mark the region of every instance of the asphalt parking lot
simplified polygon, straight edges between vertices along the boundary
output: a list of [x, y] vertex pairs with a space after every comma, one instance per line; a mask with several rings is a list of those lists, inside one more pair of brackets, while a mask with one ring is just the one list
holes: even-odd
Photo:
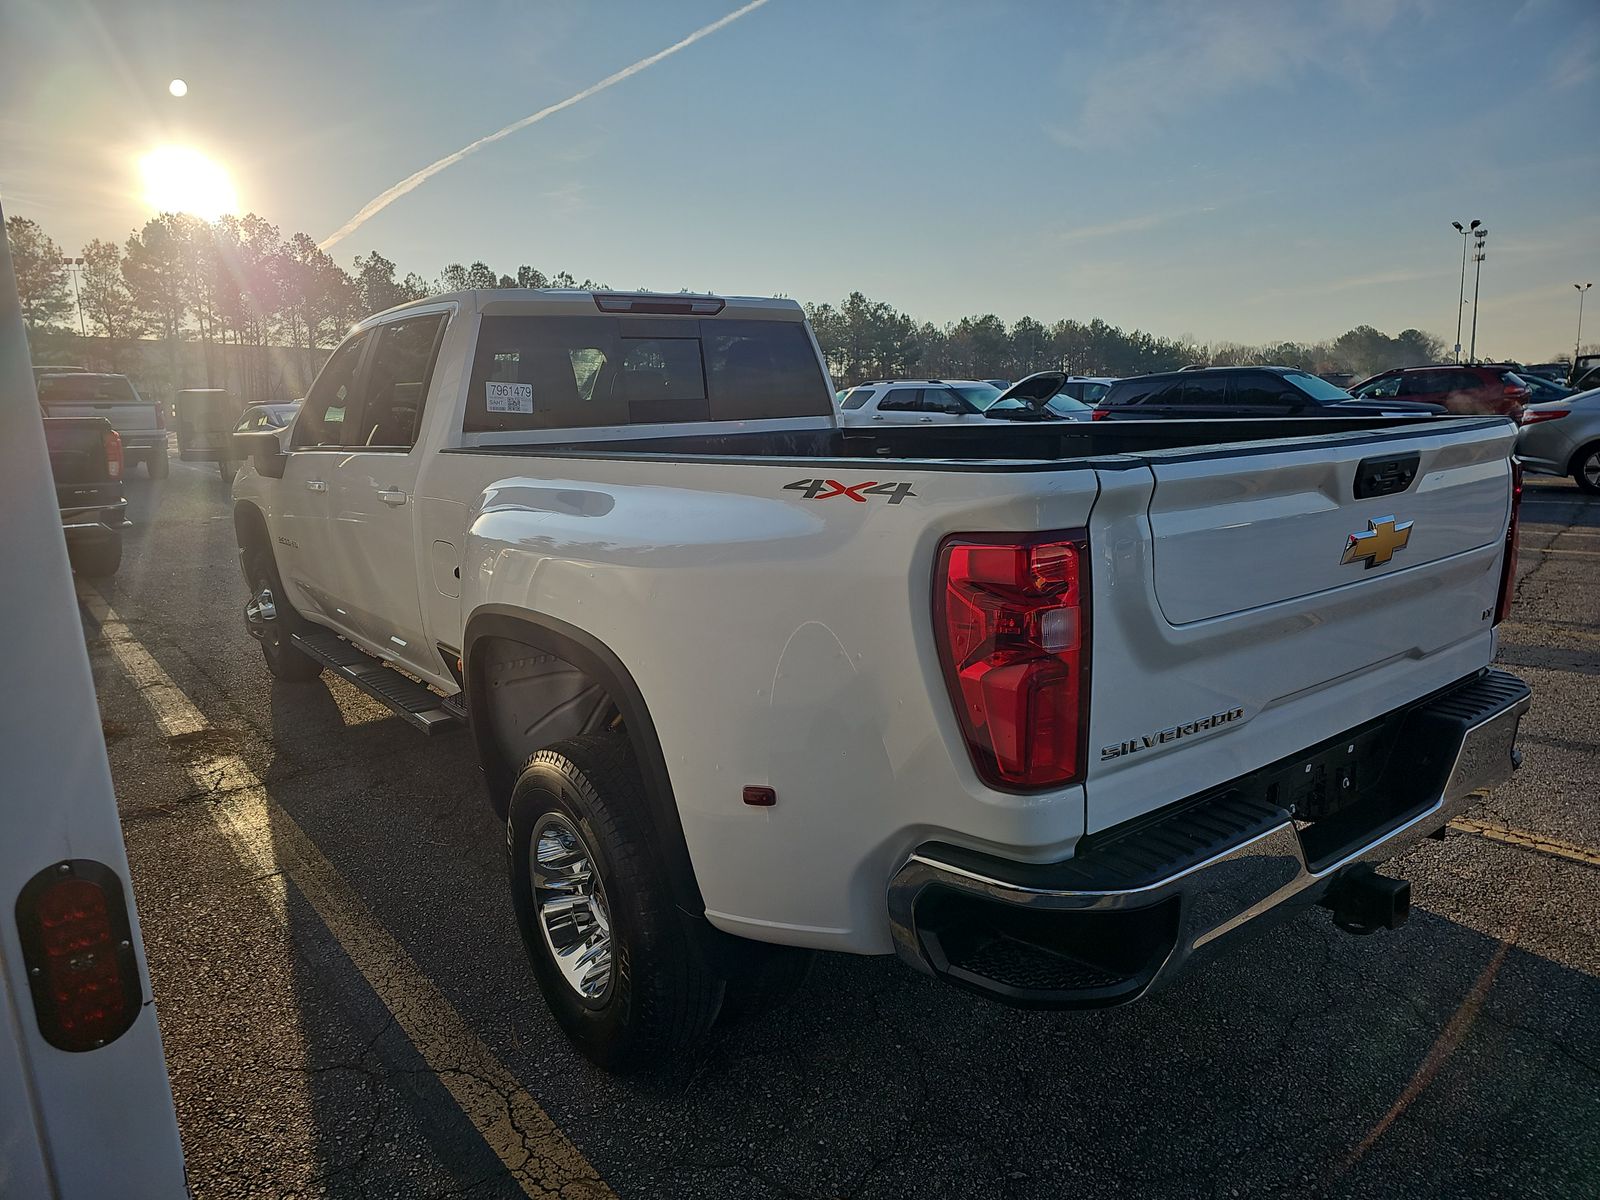
[[131, 480], [131, 519], [121, 574], [80, 594], [193, 1192], [196, 1197], [601, 1196], [645, 1197], [1156, 1196], [1595, 1196], [1600, 1189], [1600, 503], [1561, 480], [1529, 481], [1515, 618], [1503, 628], [1502, 663], [1534, 686], [1521, 773], [1442, 842], [1425, 842], [1388, 868], [1413, 880], [1413, 919], [1399, 932], [1351, 938], [1314, 913], [1133, 1007], [1090, 1014], [1025, 1013], [987, 1004], [920, 977], [891, 959], [822, 958], [791, 1007], [724, 1033], [697, 1069], [663, 1079], [615, 1081], [570, 1051], [539, 1000], [505, 900], [503, 833], [484, 802], [468, 737], [424, 738], [341, 681], [275, 685], [243, 627], [229, 498], [213, 467], [175, 463], [168, 481]]

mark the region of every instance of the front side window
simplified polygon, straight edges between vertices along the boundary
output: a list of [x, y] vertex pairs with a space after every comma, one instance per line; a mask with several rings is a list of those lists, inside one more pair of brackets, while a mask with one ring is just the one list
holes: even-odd
[[1282, 378], [1317, 401], [1325, 403], [1336, 403], [1350, 399], [1350, 394], [1343, 389], [1315, 375], [1306, 372], [1292, 371], [1284, 374]]
[[1398, 395], [1403, 377], [1398, 374], [1394, 374], [1376, 379], [1362, 386], [1355, 394], [1363, 398], [1393, 398]]
[[446, 319], [445, 314], [437, 313], [389, 322], [375, 331], [378, 339], [369, 371], [359, 423], [346, 444], [353, 446], [409, 449], [414, 444], [432, 367], [439, 334]]
[[[951, 415], [961, 415], [970, 411], [964, 403], [958, 389], [950, 388], [931, 388], [923, 390], [922, 411]], [[991, 396], [990, 401], [995, 397]]]
[[468, 432], [833, 415], [834, 400], [804, 326], [798, 322], [598, 315], [594, 316], [488, 316], [481, 321], [464, 427]]
[[304, 402], [301, 417], [296, 423], [292, 441], [295, 447], [337, 447], [342, 445], [346, 416], [351, 414], [357, 369], [370, 334], [364, 333], [347, 341], [338, 348], [323, 366]]
[[1302, 401], [1302, 397], [1291, 389], [1281, 377], [1263, 372], [1251, 372], [1235, 379], [1232, 396], [1232, 404], [1248, 407], [1278, 407], [1291, 406]]

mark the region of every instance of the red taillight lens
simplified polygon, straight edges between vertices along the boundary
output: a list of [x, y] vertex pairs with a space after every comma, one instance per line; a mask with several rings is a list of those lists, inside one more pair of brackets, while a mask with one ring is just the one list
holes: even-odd
[[1523, 489], [1523, 469], [1520, 461], [1512, 459], [1512, 486], [1511, 513], [1507, 532], [1500, 584], [1494, 620], [1496, 626], [1509, 616], [1513, 601], [1519, 539], [1519, 527], [1520, 505]]
[[107, 431], [104, 435], [103, 441], [106, 464], [107, 475], [109, 479], [114, 481], [122, 478], [124, 467], [124, 459], [122, 443], [120, 436], [116, 431]]
[[1094, 408], [1091, 414], [1091, 420], [1096, 421], [1108, 419], [1110, 415], [1108, 410], [1100, 408]]
[[140, 985], [120, 878], [103, 864], [76, 859], [43, 870], [24, 887], [15, 907], [18, 929], [40, 1032], [49, 1044], [65, 1051], [89, 1051], [116, 1039], [134, 1023], [141, 1005]]
[[1520, 418], [1520, 424], [1525, 426], [1563, 418], [1571, 414], [1572, 409], [1524, 409]]
[[1086, 538], [1080, 534], [1049, 534], [1033, 536], [958, 536], [941, 546], [936, 579], [935, 618], [942, 666], [962, 731], [978, 773], [989, 785], [1008, 790], [1034, 790], [1065, 785], [1082, 779], [1087, 723], [1088, 606], [1086, 583]]

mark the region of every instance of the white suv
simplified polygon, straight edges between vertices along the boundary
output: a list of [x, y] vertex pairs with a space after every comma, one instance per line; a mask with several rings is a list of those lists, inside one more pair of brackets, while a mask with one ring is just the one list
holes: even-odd
[[983, 422], [983, 411], [1000, 396], [1002, 390], [986, 382], [969, 380], [930, 380], [869, 381], [845, 392], [840, 398], [841, 420], [847, 427], [884, 423], [924, 423]]

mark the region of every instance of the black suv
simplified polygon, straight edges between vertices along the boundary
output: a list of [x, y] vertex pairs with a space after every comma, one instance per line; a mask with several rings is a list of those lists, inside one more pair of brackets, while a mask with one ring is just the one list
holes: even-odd
[[1096, 405], [1094, 419], [1174, 419], [1309, 416], [1429, 415], [1446, 411], [1439, 405], [1391, 400], [1360, 400], [1313, 374], [1293, 368], [1263, 366], [1202, 368], [1123, 379], [1115, 383]]

